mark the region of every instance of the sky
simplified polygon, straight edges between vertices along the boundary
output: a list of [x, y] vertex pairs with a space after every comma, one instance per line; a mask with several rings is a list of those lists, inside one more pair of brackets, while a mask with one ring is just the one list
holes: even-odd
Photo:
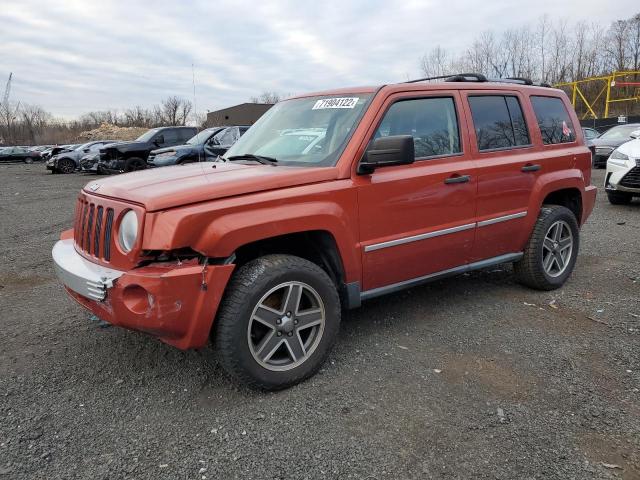
[[565, 18], [571, 23], [580, 20], [595, 21], [606, 25], [615, 19], [628, 18], [638, 10], [636, 0], [541, 0], [521, 2], [514, 0], [312, 0], [231, 1], [225, 0], [122, 1], [114, 0], [0, 0], [0, 95], [10, 71], [13, 75], [11, 100], [40, 105], [58, 117], [72, 118], [90, 110], [123, 109], [137, 105], [149, 107], [174, 94], [194, 101], [193, 76], [195, 72], [195, 103], [198, 112], [212, 111], [246, 101], [266, 90], [289, 94], [351, 86], [390, 83], [420, 76], [419, 59], [437, 44], [453, 52], [462, 51], [479, 34], [489, 29], [500, 31], [534, 22], [545, 12], [552, 18]]

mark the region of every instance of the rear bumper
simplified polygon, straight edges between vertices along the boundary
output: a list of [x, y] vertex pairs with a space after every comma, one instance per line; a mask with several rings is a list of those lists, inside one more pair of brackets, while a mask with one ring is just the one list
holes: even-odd
[[586, 186], [583, 199], [583, 210], [582, 214], [581, 223], [584, 224], [592, 212], [595, 205], [596, 198], [597, 192], [597, 186]]
[[227, 283], [234, 269], [234, 265], [216, 265], [204, 267], [196, 262], [172, 263], [158, 263], [123, 272], [108, 269], [88, 261], [75, 252], [72, 239], [58, 241], [53, 250], [55, 268], [58, 276], [72, 298], [100, 318], [114, 325], [151, 334], [166, 343], [181, 349], [200, 348], [207, 344], [215, 315]]

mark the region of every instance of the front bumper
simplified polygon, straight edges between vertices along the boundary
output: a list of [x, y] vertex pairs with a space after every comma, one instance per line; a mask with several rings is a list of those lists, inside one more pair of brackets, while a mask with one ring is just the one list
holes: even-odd
[[615, 191], [626, 192], [636, 194], [640, 194], [640, 188], [630, 188], [619, 184], [628, 172], [629, 173], [634, 167], [640, 166], [640, 159], [635, 159], [636, 164], [630, 163], [626, 165], [617, 165], [610, 162], [607, 163], [607, 167], [605, 175], [605, 190], [610, 191]]
[[115, 280], [123, 275], [125, 272], [109, 269], [88, 261], [76, 252], [73, 240], [68, 239], [58, 241], [53, 248], [52, 253], [54, 264], [54, 268], [58, 277], [67, 288], [87, 298], [99, 301], [104, 300], [107, 294], [107, 289], [112, 287]]
[[195, 262], [162, 262], [124, 271], [109, 269], [88, 261], [76, 252], [72, 239], [67, 232], [53, 248], [53, 256], [56, 273], [68, 292], [77, 302], [103, 320], [118, 326], [148, 333], [171, 345], [183, 349], [204, 347], [207, 343], [212, 324], [227, 283], [234, 269], [234, 264], [204, 266]]

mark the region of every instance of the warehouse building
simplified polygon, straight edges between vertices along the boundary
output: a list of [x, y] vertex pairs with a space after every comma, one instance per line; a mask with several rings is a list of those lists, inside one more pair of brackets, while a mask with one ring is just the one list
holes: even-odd
[[263, 114], [273, 106], [273, 104], [259, 103], [244, 103], [230, 107], [207, 113], [207, 126], [211, 127], [216, 126], [227, 125], [231, 126], [238, 125], [251, 125], [257, 121]]

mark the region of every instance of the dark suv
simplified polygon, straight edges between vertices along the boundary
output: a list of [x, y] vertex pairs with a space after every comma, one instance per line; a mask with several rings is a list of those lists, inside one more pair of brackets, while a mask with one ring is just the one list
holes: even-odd
[[248, 130], [248, 126], [222, 126], [205, 129], [191, 138], [183, 145], [158, 149], [151, 152], [147, 160], [148, 167], [157, 167], [188, 163], [200, 161], [211, 161], [222, 155]]
[[119, 173], [145, 169], [147, 165], [146, 162], [150, 152], [155, 149], [183, 144], [197, 133], [196, 127], [161, 127], [150, 130], [146, 132], [133, 142], [122, 142], [106, 145], [100, 152], [100, 170], [106, 173]]

